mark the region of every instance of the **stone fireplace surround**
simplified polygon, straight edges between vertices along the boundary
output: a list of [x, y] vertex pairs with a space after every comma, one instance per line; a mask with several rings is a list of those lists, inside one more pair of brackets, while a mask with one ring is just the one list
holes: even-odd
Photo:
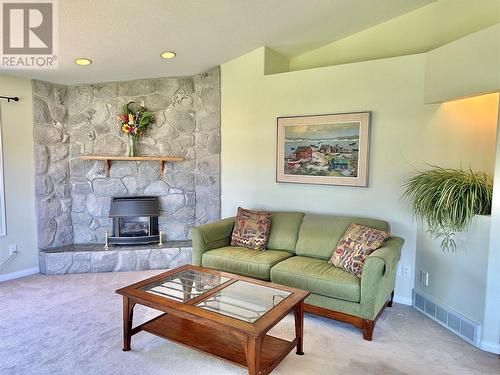
[[[119, 270], [124, 258], [130, 259], [124, 269], [164, 268], [167, 263], [182, 253], [182, 261], [177, 258], [177, 263], [188, 262], [185, 249], [190, 250], [190, 227], [218, 219], [220, 215], [220, 86], [219, 69], [190, 77], [175, 77], [67, 86], [33, 80], [35, 160], [35, 182], [38, 240], [41, 270], [47, 270], [46, 261], [50, 256], [56, 263], [57, 273], [70, 273], [72, 268], [84, 272], [93, 272], [90, 258], [112, 260], [106, 265], [96, 265], [93, 269]], [[163, 248], [142, 249], [142, 255], [125, 255], [134, 248], [111, 248], [116, 254], [90, 255], [103, 249], [97, 244], [104, 242], [104, 232], [111, 229], [111, 221], [108, 217], [111, 197], [129, 195], [159, 195], [161, 211], [159, 223], [167, 242]], [[126, 155], [126, 138], [120, 131], [116, 116], [122, 106], [130, 101], [142, 103], [155, 113], [156, 121], [138, 142], [138, 155], [171, 156], [183, 156], [186, 161], [165, 163], [164, 175], [161, 179], [158, 162], [134, 161], [112, 162], [109, 179], [105, 177], [105, 164], [101, 161], [80, 160], [82, 154]], [[73, 266], [77, 259], [89, 259], [88, 266]], [[71, 255], [57, 255], [73, 251]]]

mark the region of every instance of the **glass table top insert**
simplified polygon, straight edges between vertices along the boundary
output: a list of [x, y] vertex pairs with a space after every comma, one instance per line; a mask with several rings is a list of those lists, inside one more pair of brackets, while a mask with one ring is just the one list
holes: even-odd
[[249, 323], [253, 323], [279, 303], [289, 296], [291, 293], [286, 291], [256, 284], [239, 280], [196, 304], [197, 307], [241, 320]]
[[154, 294], [180, 302], [186, 302], [230, 280], [230, 278], [209, 273], [191, 270], [186, 270], [175, 274], [171, 275], [166, 278], [140, 288], [140, 290], [149, 293]]

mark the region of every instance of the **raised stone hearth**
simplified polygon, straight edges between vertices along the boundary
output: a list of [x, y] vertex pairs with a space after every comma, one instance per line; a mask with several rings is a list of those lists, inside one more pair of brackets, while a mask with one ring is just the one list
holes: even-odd
[[168, 241], [161, 246], [157, 245], [131, 246], [113, 246], [106, 250], [103, 244], [86, 244], [70, 245], [42, 250], [39, 255], [40, 265], [40, 272], [47, 275], [123, 271], [134, 271], [156, 269], [170, 269], [191, 263], [192, 253], [191, 241]]

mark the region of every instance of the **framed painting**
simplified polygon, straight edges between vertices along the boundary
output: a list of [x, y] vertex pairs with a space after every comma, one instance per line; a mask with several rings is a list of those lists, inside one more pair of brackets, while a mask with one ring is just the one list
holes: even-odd
[[371, 112], [320, 115], [277, 117], [277, 149], [276, 178], [277, 182], [299, 183], [367, 187], [368, 183], [368, 167], [370, 124]]

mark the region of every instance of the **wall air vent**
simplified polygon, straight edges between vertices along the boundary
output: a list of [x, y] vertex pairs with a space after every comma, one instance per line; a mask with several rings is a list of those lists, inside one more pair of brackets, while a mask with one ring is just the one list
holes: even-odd
[[480, 347], [480, 325], [466, 318], [454, 311], [446, 307], [438, 305], [420, 292], [413, 290], [413, 307], [445, 327], [468, 342], [477, 347]]

